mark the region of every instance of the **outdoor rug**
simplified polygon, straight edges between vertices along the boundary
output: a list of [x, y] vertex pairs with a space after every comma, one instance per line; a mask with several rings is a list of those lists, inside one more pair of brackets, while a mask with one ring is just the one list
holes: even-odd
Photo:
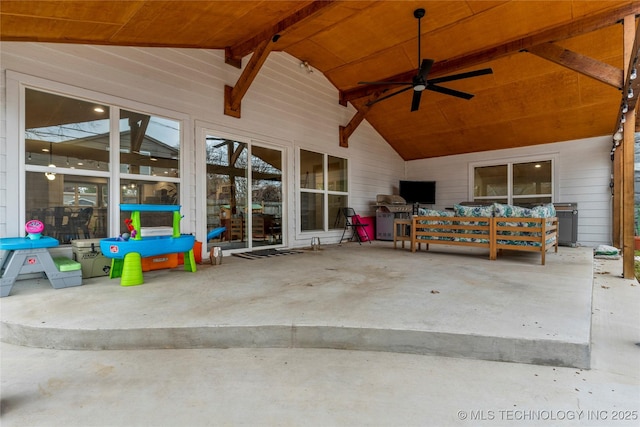
[[289, 250], [266, 249], [262, 250], [240, 253], [234, 253], [233, 255], [241, 258], [248, 259], [252, 260], [265, 258], [270, 257], [287, 255], [303, 253], [303, 251]]

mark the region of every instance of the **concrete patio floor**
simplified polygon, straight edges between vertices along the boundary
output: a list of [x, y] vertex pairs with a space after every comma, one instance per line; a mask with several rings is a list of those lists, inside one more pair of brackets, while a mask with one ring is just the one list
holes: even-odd
[[[178, 270], [145, 273], [145, 285], [125, 288], [106, 278], [87, 279], [82, 287], [53, 290], [45, 279], [17, 282], [10, 296], [2, 299], [2, 425], [436, 425], [611, 425], [616, 416], [615, 425], [637, 425], [640, 396], [640, 337], [639, 290], [636, 281], [620, 279], [621, 261], [592, 260], [589, 248], [560, 248], [559, 255], [549, 255], [544, 268], [533, 254], [510, 254], [491, 262], [482, 251], [443, 248], [414, 254], [379, 241], [371, 245], [326, 246], [320, 251], [251, 261], [227, 256], [220, 266], [202, 265], [196, 275]], [[591, 342], [590, 369], [541, 365], [572, 365], [564, 357], [553, 352], [584, 350], [585, 333], [587, 346]], [[506, 360], [523, 357], [528, 364], [481, 360]]]
[[16, 282], [10, 296], [2, 299], [2, 340], [9, 343], [42, 348], [99, 350], [103, 349], [204, 348], [263, 347], [353, 349], [439, 355], [584, 368], [589, 368], [592, 271], [592, 253], [590, 248], [562, 248], [558, 254], [549, 255], [545, 266], [540, 266], [540, 257], [532, 253], [514, 252], [489, 262], [486, 249], [447, 247], [417, 253], [393, 249], [388, 241], [363, 245], [325, 246], [319, 251], [254, 260], [227, 257], [220, 266], [203, 265], [196, 274], [177, 269], [145, 273], [145, 285], [134, 287], [120, 287], [118, 279], [86, 279], [84, 286], [53, 290], [47, 280]]

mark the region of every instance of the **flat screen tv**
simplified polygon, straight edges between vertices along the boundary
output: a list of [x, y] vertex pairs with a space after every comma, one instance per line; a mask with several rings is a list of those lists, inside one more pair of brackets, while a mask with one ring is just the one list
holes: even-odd
[[421, 204], [436, 204], [436, 181], [407, 181], [401, 180], [399, 184], [399, 195], [407, 201], [405, 202], [412, 204], [416, 203]]

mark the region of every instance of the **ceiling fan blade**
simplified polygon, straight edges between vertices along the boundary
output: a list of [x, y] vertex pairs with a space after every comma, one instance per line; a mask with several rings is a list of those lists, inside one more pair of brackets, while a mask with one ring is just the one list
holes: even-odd
[[413, 95], [411, 108], [411, 112], [416, 111], [419, 109], [422, 91], [414, 91]]
[[481, 75], [492, 74], [493, 72], [491, 68], [485, 68], [487, 69], [482, 69], [463, 73], [446, 76], [441, 77], [432, 79], [429, 79], [428, 83], [432, 83], [434, 84], [446, 82], [468, 78], [479, 76]]
[[395, 92], [385, 96], [376, 99], [372, 101], [370, 101], [365, 105], [370, 106], [384, 100], [404, 92], [408, 90], [412, 89], [412, 85], [407, 87], [399, 90]]
[[474, 95], [467, 93], [432, 84], [429, 82], [425, 89], [436, 92], [461, 98], [468, 100], [474, 97]]
[[362, 81], [357, 83], [359, 84], [374, 85], [402, 85], [407, 84], [405, 85], [410, 85], [413, 83], [411, 82], [407, 82], [387, 81], [375, 81], [371, 82], [367, 81]]
[[423, 59], [422, 63], [418, 72], [418, 76], [421, 77], [426, 80], [426, 78], [430, 71], [435, 61], [432, 59]]

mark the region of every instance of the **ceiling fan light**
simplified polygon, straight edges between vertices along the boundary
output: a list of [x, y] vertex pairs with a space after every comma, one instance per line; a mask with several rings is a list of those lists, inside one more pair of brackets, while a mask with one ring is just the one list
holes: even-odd
[[[53, 168], [57, 167], [53, 164], [52, 153], [53, 155], [52, 143], [53, 142], [50, 142], [49, 153], [50, 161], [48, 167]], [[52, 181], [55, 180], [55, 172], [45, 172], [45, 176], [48, 180]]]
[[426, 85], [424, 84], [417, 84], [413, 86], [414, 91], [416, 91], [420, 92], [425, 90], [426, 89]]

